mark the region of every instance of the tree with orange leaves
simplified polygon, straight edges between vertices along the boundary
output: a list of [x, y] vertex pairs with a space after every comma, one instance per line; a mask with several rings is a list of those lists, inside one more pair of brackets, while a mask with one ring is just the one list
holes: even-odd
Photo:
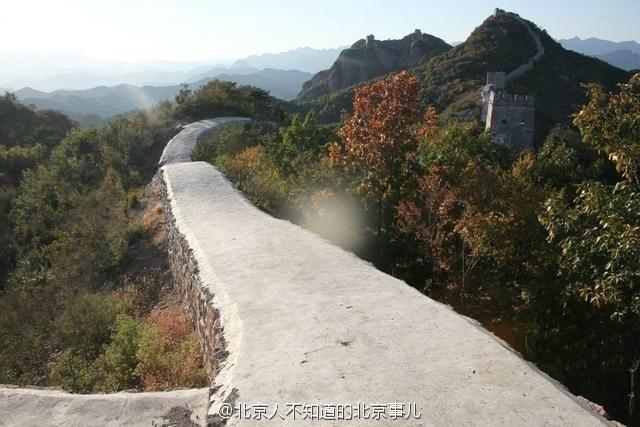
[[397, 74], [356, 89], [354, 94], [353, 113], [345, 119], [339, 133], [342, 143], [334, 143], [330, 148], [330, 157], [334, 165], [341, 165], [346, 172], [355, 177], [357, 191], [362, 195], [373, 200], [377, 204], [378, 226], [378, 236], [384, 235], [387, 225], [393, 224], [393, 207], [399, 200], [402, 193], [413, 182], [418, 166], [417, 158], [421, 137], [435, 134], [435, 123], [437, 116], [433, 108], [429, 108], [424, 122], [420, 111], [419, 82], [417, 77], [404, 71]]

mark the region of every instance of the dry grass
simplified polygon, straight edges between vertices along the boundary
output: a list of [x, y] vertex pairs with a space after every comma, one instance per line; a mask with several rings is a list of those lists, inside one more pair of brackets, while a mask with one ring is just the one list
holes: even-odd
[[152, 243], [158, 246], [162, 246], [166, 243], [167, 237], [166, 231], [164, 226], [165, 222], [164, 220], [163, 205], [158, 201], [149, 204], [142, 215], [142, 223], [145, 229], [152, 237]]

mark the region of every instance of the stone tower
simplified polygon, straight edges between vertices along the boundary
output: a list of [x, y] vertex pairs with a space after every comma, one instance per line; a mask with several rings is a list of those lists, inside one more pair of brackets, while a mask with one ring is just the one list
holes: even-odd
[[492, 91], [489, 96], [486, 121], [486, 130], [491, 132], [495, 140], [510, 145], [517, 151], [522, 151], [533, 146], [533, 142], [535, 111], [535, 106], [533, 97], [528, 95], [512, 95], [503, 91]]
[[533, 146], [533, 142], [535, 114], [534, 96], [526, 95], [511, 95], [505, 89], [506, 80], [504, 72], [488, 72], [487, 77], [487, 83], [481, 91], [483, 102], [481, 120], [486, 123], [485, 129], [491, 133], [496, 141], [511, 145], [517, 151], [522, 151]]
[[366, 46], [373, 46], [373, 41], [374, 43], [375, 39], [374, 35], [367, 35], [366, 38]]
[[486, 86], [493, 86], [497, 90], [504, 90], [506, 82], [506, 72], [488, 72], [487, 77]]

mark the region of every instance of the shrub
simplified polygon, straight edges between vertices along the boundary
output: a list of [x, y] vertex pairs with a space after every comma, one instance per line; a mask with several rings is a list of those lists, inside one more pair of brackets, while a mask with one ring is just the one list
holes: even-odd
[[134, 388], [138, 385], [138, 380], [135, 374], [136, 367], [138, 363], [137, 355], [137, 351], [140, 344], [141, 328], [141, 322], [126, 314], [118, 314], [111, 337], [111, 342], [105, 347], [104, 351], [95, 361], [92, 370], [98, 378], [95, 385], [94, 390], [102, 392], [114, 392], [120, 390]]
[[284, 204], [288, 196], [285, 182], [280, 176], [274, 166], [269, 163], [262, 147], [256, 146], [247, 149], [234, 156], [230, 155], [220, 156], [217, 160], [217, 165], [240, 189], [247, 193], [253, 202], [261, 208], [272, 211], [280, 209]]
[[176, 387], [200, 387], [206, 384], [206, 376], [202, 366], [200, 348], [189, 319], [181, 308], [174, 305], [154, 313], [150, 316], [149, 320], [141, 330], [139, 346], [137, 352], [139, 363], [136, 369], [136, 373], [140, 378], [143, 389], [148, 390], [159, 390]]

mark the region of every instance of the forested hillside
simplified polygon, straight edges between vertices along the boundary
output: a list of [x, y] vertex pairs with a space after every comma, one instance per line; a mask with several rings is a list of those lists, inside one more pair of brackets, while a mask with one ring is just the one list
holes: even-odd
[[175, 102], [162, 103], [151, 111], [138, 113], [132, 117], [117, 117], [102, 127], [81, 130], [65, 116], [51, 111], [36, 111], [21, 104], [10, 93], [0, 98], [0, 179], [2, 203], [0, 222], [2, 241], [0, 288], [0, 384], [61, 386], [75, 392], [109, 392], [126, 389], [155, 390], [177, 387], [198, 387], [206, 384], [200, 350], [193, 327], [172, 287], [168, 268], [162, 206], [153, 187], [144, 188], [153, 176], [164, 145], [179, 128], [180, 123], [211, 115], [241, 115], [276, 120], [283, 117], [278, 103], [263, 90], [215, 81], [194, 92], [183, 89]]

